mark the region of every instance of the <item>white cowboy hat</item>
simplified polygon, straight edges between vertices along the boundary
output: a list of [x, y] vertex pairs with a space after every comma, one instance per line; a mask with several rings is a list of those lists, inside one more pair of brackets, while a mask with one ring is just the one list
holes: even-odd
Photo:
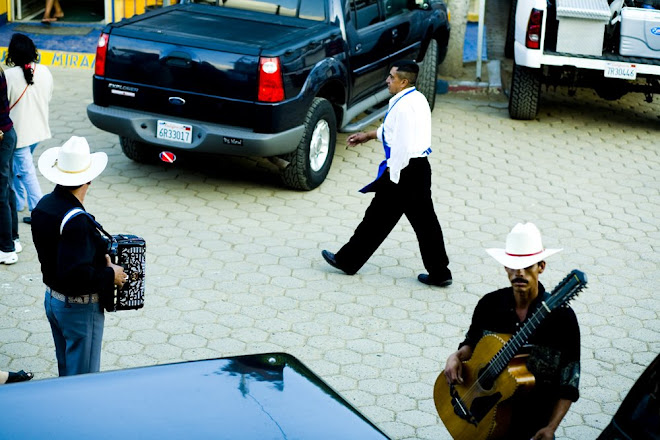
[[90, 149], [88, 143], [84, 137], [72, 136], [69, 140], [60, 147], [54, 147], [47, 150], [39, 156], [38, 165], [39, 170], [45, 178], [54, 183], [65, 186], [78, 186], [89, 182], [98, 176], [106, 167], [108, 160], [106, 153], [100, 152], [90, 154]]
[[505, 249], [490, 248], [486, 250], [493, 258], [506, 267], [513, 269], [520, 269], [528, 267], [562, 250], [563, 249], [545, 249], [542, 244], [541, 234], [538, 228], [532, 223], [518, 223], [507, 236]]

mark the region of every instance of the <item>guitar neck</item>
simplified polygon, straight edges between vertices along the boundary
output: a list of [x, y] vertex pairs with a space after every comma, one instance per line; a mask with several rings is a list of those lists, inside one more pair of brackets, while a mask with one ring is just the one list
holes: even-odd
[[484, 373], [490, 376], [484, 379], [494, 379], [500, 375], [507, 367], [510, 362], [520, 349], [529, 339], [544, 319], [550, 314], [550, 310], [543, 301], [541, 305], [537, 310], [500, 350], [489, 363], [489, 368], [486, 369]]

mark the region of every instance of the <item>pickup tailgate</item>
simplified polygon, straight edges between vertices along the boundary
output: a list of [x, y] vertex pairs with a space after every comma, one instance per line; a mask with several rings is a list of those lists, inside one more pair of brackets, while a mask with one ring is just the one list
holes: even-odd
[[[251, 122], [244, 119], [253, 117], [257, 91], [259, 56], [279, 56], [285, 47], [288, 51], [303, 44], [327, 24], [287, 17], [282, 17], [211, 6], [192, 4], [171, 7], [111, 25], [104, 77], [95, 77], [94, 94], [95, 104], [112, 105], [215, 122], [248, 126]], [[287, 94], [285, 81], [285, 95], [288, 100], [294, 92]]]

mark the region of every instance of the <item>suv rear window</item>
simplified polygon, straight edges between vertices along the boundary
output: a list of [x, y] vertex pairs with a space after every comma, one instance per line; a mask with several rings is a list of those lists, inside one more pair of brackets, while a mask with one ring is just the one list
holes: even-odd
[[275, 15], [280, 15], [290, 17], [297, 17], [310, 20], [319, 21], [326, 21], [325, 4], [324, 0], [193, 0], [194, 3], [212, 4], [221, 7], [225, 7], [260, 12]]

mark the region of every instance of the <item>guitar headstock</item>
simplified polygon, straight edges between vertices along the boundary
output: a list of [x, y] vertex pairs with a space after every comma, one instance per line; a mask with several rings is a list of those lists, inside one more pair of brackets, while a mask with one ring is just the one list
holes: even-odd
[[546, 306], [551, 310], [561, 306], [573, 299], [578, 293], [586, 287], [587, 281], [587, 277], [585, 273], [574, 268], [562, 281], [561, 280], [552, 291], [545, 302]]

